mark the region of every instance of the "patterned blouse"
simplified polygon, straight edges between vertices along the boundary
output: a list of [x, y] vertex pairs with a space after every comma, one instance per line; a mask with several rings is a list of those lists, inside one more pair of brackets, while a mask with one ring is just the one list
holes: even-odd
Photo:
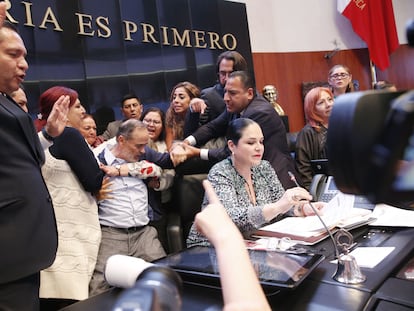
[[[252, 175], [252, 182], [256, 197], [256, 204], [254, 205], [250, 200], [248, 192], [245, 186], [246, 181], [236, 170], [233, 165], [230, 157], [213, 166], [208, 174], [208, 178], [229, 215], [242, 233], [246, 238], [254, 230], [266, 223], [262, 211], [265, 204], [277, 202], [283, 196], [284, 190], [274, 170], [268, 161], [262, 160], [259, 165], [255, 166], [251, 169]], [[187, 239], [187, 246], [198, 245], [210, 245], [207, 239], [197, 231], [193, 224]], [[203, 208], [209, 203], [205, 195], [201, 208]]]

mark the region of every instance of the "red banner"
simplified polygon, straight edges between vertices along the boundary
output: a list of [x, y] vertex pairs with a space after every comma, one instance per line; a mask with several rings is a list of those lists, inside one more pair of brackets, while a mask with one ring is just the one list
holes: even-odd
[[395, 22], [392, 0], [338, 0], [338, 11], [350, 20], [354, 31], [365, 41], [369, 50], [370, 58], [379, 69], [384, 70], [390, 66], [389, 55], [398, 48], [399, 45]]

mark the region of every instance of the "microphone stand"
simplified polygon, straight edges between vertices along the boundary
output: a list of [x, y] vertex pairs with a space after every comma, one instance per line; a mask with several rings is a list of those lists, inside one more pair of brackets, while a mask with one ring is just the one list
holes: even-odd
[[[335, 259], [338, 259], [340, 255], [338, 249], [337, 245], [333, 236], [331, 232], [323, 220], [320, 216], [318, 212], [311, 202], [309, 202], [309, 204], [312, 210], [318, 218], [322, 224], [329, 235], [330, 238], [333, 244], [335, 252]], [[297, 187], [301, 187], [298, 183], [296, 179], [296, 178], [292, 172], [288, 171], [289, 176], [292, 181], [294, 182]]]
[[[316, 209], [310, 201], [309, 204], [313, 211], [319, 219], [322, 224], [327, 232], [334, 246], [335, 254], [338, 264], [337, 269], [335, 273], [332, 277], [337, 281], [341, 283], [350, 284], [356, 284], [364, 282], [366, 279], [365, 275], [362, 274], [358, 265], [355, 259], [352, 255], [348, 254], [348, 249], [352, 242], [352, 236], [346, 229], [341, 229], [337, 236], [337, 241], [339, 242], [341, 237], [348, 237], [349, 239], [348, 248], [346, 243], [344, 243], [340, 246], [344, 246], [344, 253], [339, 254], [338, 245], [331, 232], [328, 228]], [[301, 187], [298, 183], [295, 177], [292, 172], [288, 171], [290, 179], [294, 182], [297, 187]]]

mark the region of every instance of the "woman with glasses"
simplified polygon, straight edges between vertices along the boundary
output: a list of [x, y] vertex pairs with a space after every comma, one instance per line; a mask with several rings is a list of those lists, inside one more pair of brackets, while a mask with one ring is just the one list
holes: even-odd
[[352, 79], [352, 75], [350, 70], [346, 65], [339, 64], [332, 67], [329, 71], [328, 78], [328, 82], [331, 88], [334, 98], [342, 94], [355, 91]]
[[[164, 248], [164, 249], [168, 251], [167, 235], [166, 234], [167, 219], [166, 214], [169, 208], [172, 196], [171, 188], [173, 184], [175, 173], [174, 169], [163, 169], [160, 177], [158, 178], [154, 177], [149, 179], [148, 185], [148, 197], [151, 208], [149, 209], [150, 225], [156, 228], [158, 232], [158, 237]], [[165, 119], [165, 115], [163, 111], [156, 107], [150, 107], [145, 111], [141, 117], [142, 122], [147, 126], [149, 137], [148, 146], [158, 152], [167, 152], [167, 146], [165, 140], [166, 134]]]
[[310, 185], [314, 174], [311, 167], [311, 160], [327, 158], [327, 148], [326, 143], [329, 119], [334, 103], [334, 96], [330, 89], [325, 87], [317, 87], [310, 90], [306, 95], [304, 101], [304, 109], [307, 125], [299, 132], [296, 143], [296, 148], [295, 157], [297, 169], [304, 186], [309, 190]]

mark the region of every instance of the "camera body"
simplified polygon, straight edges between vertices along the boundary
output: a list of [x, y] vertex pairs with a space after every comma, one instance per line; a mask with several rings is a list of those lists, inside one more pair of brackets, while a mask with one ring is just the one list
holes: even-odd
[[394, 92], [373, 90], [360, 92], [347, 93], [337, 98], [331, 115], [327, 141], [329, 158], [329, 165], [338, 188], [345, 193], [366, 195], [374, 203], [387, 203], [399, 206], [411, 207], [414, 195], [414, 91], [400, 92]]
[[[414, 90], [403, 92], [377, 91], [370, 91], [347, 93], [337, 98], [330, 117], [327, 141], [329, 160], [329, 165], [338, 188], [345, 193], [366, 195], [373, 203], [387, 203], [406, 208], [414, 208]], [[414, 48], [414, 19], [407, 21], [406, 32], [408, 44]]]
[[110, 257], [107, 261], [105, 269], [105, 278], [110, 285], [118, 287], [126, 288], [120, 295], [112, 308], [113, 311], [134, 311], [138, 310], [147, 311], [177, 311], [181, 310], [182, 302], [181, 298], [182, 286], [182, 281], [178, 273], [166, 266], [161, 266], [149, 263], [139, 258], [121, 255], [115, 255]]

